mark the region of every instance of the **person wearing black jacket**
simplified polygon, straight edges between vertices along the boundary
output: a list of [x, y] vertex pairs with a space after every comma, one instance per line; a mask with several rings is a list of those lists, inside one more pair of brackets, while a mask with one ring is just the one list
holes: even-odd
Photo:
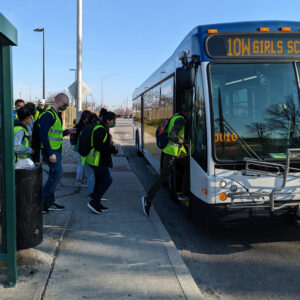
[[116, 121], [116, 117], [115, 113], [111, 112], [107, 112], [102, 116], [102, 120], [99, 125], [96, 125], [92, 135], [93, 144], [92, 142], [93, 147], [90, 153], [87, 157], [87, 162], [93, 169], [95, 177], [95, 182], [94, 189], [92, 197], [93, 199], [88, 203], [88, 207], [94, 212], [99, 214], [109, 209], [101, 204], [101, 199], [112, 183], [112, 178], [110, 168], [114, 167], [113, 166], [111, 154], [117, 154], [119, 148], [113, 144], [111, 136], [109, 132], [109, 128], [115, 127]]
[[80, 189], [82, 187], [88, 187], [84, 184], [83, 180], [85, 171], [85, 167], [86, 166], [82, 165], [82, 160], [81, 156], [78, 152], [78, 142], [81, 132], [87, 123], [88, 117], [92, 114], [89, 110], [85, 110], [81, 113], [81, 117], [78, 123], [75, 125], [76, 133], [70, 136], [70, 141], [73, 146], [74, 144], [74, 150], [77, 156], [78, 162], [76, 178], [76, 182], [75, 187], [76, 189]]

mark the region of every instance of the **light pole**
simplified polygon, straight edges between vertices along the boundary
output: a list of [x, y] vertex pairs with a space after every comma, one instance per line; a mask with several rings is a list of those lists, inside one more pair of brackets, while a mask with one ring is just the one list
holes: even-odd
[[43, 99], [45, 99], [45, 29], [43, 28], [37, 28], [33, 30], [36, 32], [43, 32]]
[[77, 90], [76, 94], [77, 98], [76, 112], [77, 118], [76, 117], [77, 122], [79, 122], [80, 116], [80, 114], [82, 110], [82, 0], [77, 0], [77, 53], [76, 82]]
[[116, 73], [115, 73], [102, 77], [101, 78], [101, 108], [103, 108], [104, 102], [104, 83], [103, 83], [105, 79], [112, 77], [118, 74]]

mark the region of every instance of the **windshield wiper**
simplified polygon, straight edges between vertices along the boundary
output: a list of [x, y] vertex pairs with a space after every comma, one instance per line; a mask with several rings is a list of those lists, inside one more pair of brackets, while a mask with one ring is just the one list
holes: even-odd
[[[223, 106], [220, 88], [219, 86], [218, 90], [218, 94], [219, 114], [219, 119], [215, 120], [219, 123], [221, 135], [222, 133], [224, 137], [224, 130], [226, 129], [231, 134], [235, 133], [236, 134], [238, 139], [237, 140], [239, 144], [242, 148], [250, 157], [258, 159], [258, 160], [262, 160], [258, 155], [249, 145], [232, 127], [225, 119], [223, 113]], [[223, 152], [224, 150], [224, 138], [223, 140]]]

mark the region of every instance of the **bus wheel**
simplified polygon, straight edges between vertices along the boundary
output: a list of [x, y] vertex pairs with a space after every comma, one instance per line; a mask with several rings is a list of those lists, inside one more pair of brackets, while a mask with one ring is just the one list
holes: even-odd
[[136, 130], [135, 143], [136, 150], [137, 156], [142, 156], [142, 152], [140, 150], [139, 136], [139, 132], [140, 131]]

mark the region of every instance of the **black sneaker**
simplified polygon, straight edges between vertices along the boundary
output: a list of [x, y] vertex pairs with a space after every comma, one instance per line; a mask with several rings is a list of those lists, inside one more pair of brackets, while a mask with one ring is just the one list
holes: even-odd
[[50, 206], [48, 207], [49, 211], [60, 211], [64, 209], [65, 207], [61, 205], [59, 205], [55, 203], [54, 203]]
[[92, 201], [90, 201], [87, 205], [89, 209], [93, 211], [93, 212], [97, 214], [101, 214], [102, 212], [100, 208], [99, 208], [97, 204], [96, 204]]
[[47, 207], [44, 203], [43, 205], [42, 212], [44, 214], [48, 214], [49, 212], [48, 205]]
[[107, 211], [110, 209], [106, 207], [101, 204], [100, 203], [100, 208], [102, 212]]
[[148, 199], [147, 197], [143, 196], [141, 199], [142, 203], [143, 211], [146, 216], [149, 216], [150, 215], [150, 211], [151, 203]]
[[92, 201], [93, 199], [93, 194], [92, 193], [88, 195], [88, 201]]

